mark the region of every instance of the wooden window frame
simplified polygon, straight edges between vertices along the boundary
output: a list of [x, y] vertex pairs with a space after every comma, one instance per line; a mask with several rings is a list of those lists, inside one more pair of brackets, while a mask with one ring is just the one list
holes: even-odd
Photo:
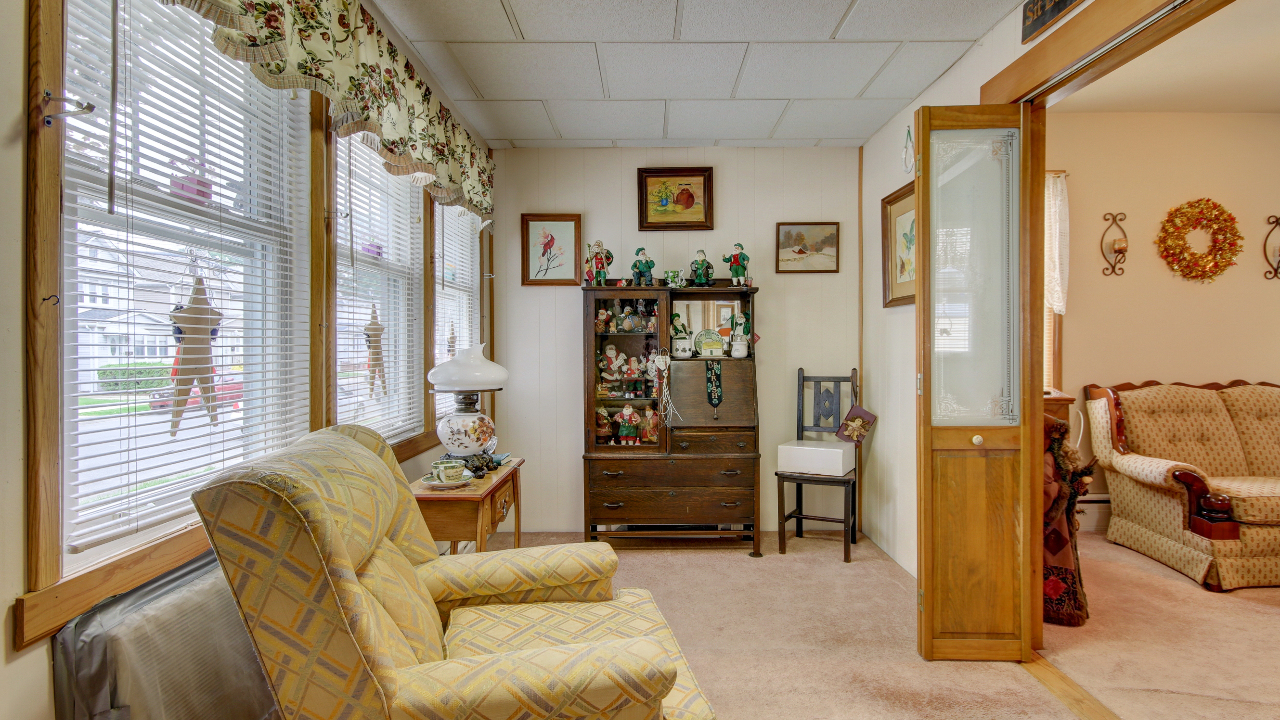
[[[15, 600], [13, 646], [19, 651], [55, 634], [64, 624], [109, 596], [126, 592], [208, 551], [208, 539], [200, 522], [192, 523], [119, 553], [64, 578], [62, 565], [61, 428], [61, 389], [59, 381], [61, 342], [61, 212], [63, 133], [60, 119], [46, 129], [43, 116], [62, 109], [43, 100], [43, 91], [63, 88], [65, 41], [64, 0], [30, 0], [28, 18], [29, 57], [25, 185], [25, 374], [26, 396], [25, 421], [27, 530], [26, 535], [26, 593]], [[310, 240], [311, 252], [310, 428], [314, 430], [336, 424], [336, 248], [334, 234], [335, 179], [334, 142], [326, 98], [311, 94]], [[424, 336], [427, 370], [434, 363], [434, 201], [424, 188], [423, 244], [425, 249]], [[400, 463], [438, 446], [433, 398], [428, 392], [424, 400], [424, 431], [391, 446]], [[492, 237], [488, 249], [488, 306], [484, 279], [481, 284], [482, 308], [487, 308], [489, 336], [493, 329]]]

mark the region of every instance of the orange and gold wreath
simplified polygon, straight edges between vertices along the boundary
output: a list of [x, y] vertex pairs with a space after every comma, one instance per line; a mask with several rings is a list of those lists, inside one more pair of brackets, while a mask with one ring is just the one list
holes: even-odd
[[[1181, 205], [1170, 210], [1155, 241], [1161, 256], [1174, 272], [1189, 280], [1211, 282], [1228, 269], [1242, 250], [1243, 239], [1238, 229], [1236, 218], [1220, 204], [1208, 198], [1201, 198]], [[1203, 230], [1210, 235], [1210, 246], [1204, 254], [1190, 250], [1186, 237], [1189, 231]]]

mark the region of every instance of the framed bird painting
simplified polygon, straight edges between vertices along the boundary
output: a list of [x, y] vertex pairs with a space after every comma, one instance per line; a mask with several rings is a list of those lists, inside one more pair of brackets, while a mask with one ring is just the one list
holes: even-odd
[[582, 264], [581, 214], [542, 214], [526, 213], [521, 215], [522, 255], [522, 273], [521, 284], [528, 286], [576, 286], [581, 284]]

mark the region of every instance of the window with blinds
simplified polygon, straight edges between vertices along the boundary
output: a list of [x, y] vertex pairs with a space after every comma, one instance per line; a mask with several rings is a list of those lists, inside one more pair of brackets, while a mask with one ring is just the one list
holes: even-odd
[[181, 8], [163, 7], [155, 0], [66, 0], [66, 95], [95, 104], [95, 112], [66, 120], [63, 168], [62, 255], [63, 515], [64, 573], [195, 519], [189, 493], [216, 471], [281, 447], [308, 431], [309, 405], [308, 189], [309, 97], [269, 89], [252, 76], [248, 65], [223, 57], [208, 40], [214, 25]]
[[339, 423], [358, 423], [376, 430], [392, 443], [425, 432], [427, 422], [425, 381], [426, 369], [425, 242], [423, 220], [423, 191], [404, 178], [388, 174], [379, 155], [354, 136], [336, 140], [336, 203], [338, 218], [335, 226], [337, 279], [337, 411]]
[[[480, 218], [464, 208], [434, 205], [434, 248], [435, 268], [433, 294], [434, 298], [434, 363], [439, 364], [451, 359], [459, 348], [466, 348], [482, 342], [481, 327]], [[435, 409], [437, 419], [454, 411], [454, 395], [447, 393], [435, 394]]]

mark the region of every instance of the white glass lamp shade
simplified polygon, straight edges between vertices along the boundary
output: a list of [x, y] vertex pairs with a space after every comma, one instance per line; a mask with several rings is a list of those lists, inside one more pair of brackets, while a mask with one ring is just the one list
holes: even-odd
[[428, 380], [434, 387], [437, 392], [471, 392], [495, 390], [502, 390], [509, 376], [508, 371], [500, 365], [487, 359], [483, 355], [484, 343], [459, 350], [454, 358], [435, 367], [428, 373]]

